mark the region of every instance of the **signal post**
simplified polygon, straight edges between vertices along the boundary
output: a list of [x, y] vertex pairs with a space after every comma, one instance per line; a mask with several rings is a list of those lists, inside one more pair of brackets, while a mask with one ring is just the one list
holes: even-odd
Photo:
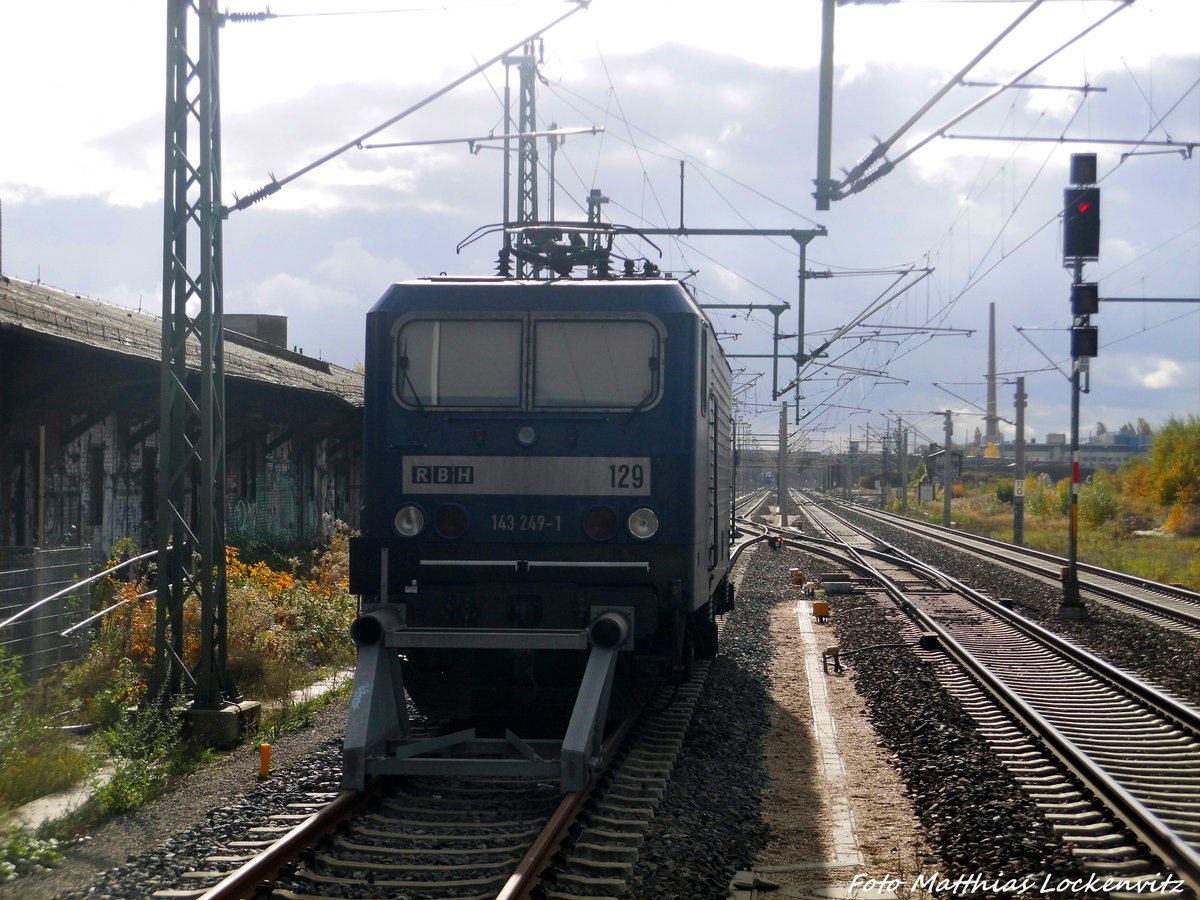
[[1100, 228], [1100, 194], [1096, 182], [1096, 154], [1071, 154], [1071, 186], [1064, 190], [1063, 252], [1065, 264], [1073, 273], [1070, 298], [1072, 319], [1071, 334], [1072, 374], [1071, 379], [1071, 469], [1068, 563], [1062, 574], [1064, 592], [1059, 615], [1068, 618], [1080, 618], [1085, 614], [1079, 591], [1077, 561], [1080, 476], [1079, 426], [1080, 394], [1089, 390], [1089, 360], [1098, 354], [1098, 328], [1090, 324], [1090, 316], [1098, 312], [1098, 284], [1082, 280], [1084, 262], [1098, 260]]

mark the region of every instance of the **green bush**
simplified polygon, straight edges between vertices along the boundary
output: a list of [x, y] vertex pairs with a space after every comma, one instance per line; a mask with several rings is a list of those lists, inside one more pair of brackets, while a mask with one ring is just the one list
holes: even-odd
[[1013, 504], [1015, 493], [1014, 483], [1013, 479], [1001, 478], [997, 480], [995, 487], [995, 497], [998, 502], [1006, 504]]
[[1028, 515], [1045, 516], [1061, 511], [1060, 502], [1057, 492], [1048, 476], [1043, 473], [1034, 478], [1026, 478], [1026, 487], [1025, 510]]
[[179, 710], [154, 703], [125, 717], [103, 734], [112, 767], [110, 779], [97, 790], [95, 800], [104, 812], [113, 814], [137, 808], [161, 793], [175, 775], [188, 770], [192, 761], [183, 746], [182, 721]]

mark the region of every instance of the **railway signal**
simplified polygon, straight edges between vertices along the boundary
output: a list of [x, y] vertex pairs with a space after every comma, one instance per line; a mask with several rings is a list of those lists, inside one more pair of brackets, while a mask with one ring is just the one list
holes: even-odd
[[1088, 187], [1069, 187], [1064, 190], [1063, 252], [1065, 259], [1098, 260], [1100, 235], [1100, 192], [1098, 186]]
[[1098, 293], [1098, 284], [1094, 282], [1078, 282], [1071, 285], [1071, 310], [1073, 316], [1084, 316], [1098, 313], [1099, 298]]
[[1096, 183], [1096, 154], [1072, 154], [1069, 174], [1073, 184], [1064, 190], [1063, 235], [1064, 265], [1073, 271], [1070, 301], [1072, 323], [1070, 334], [1071, 354], [1073, 362], [1071, 381], [1071, 457], [1072, 467], [1070, 501], [1068, 563], [1062, 573], [1064, 592], [1059, 614], [1072, 619], [1082, 615], [1083, 607], [1079, 592], [1077, 562], [1079, 493], [1080, 488], [1079, 417], [1080, 393], [1089, 390], [1080, 380], [1089, 373], [1089, 360], [1098, 355], [1098, 328], [1090, 324], [1090, 316], [1098, 312], [1099, 302], [1098, 284], [1082, 280], [1084, 262], [1098, 260], [1100, 229], [1100, 193]]

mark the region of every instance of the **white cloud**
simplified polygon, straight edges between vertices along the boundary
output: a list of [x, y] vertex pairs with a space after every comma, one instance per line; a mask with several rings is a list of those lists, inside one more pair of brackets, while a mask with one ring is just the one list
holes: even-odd
[[105, 301], [121, 307], [157, 316], [162, 313], [162, 288], [161, 284], [145, 287], [134, 287], [122, 282], [115, 285], [105, 288], [99, 294]]
[[1156, 358], [1148, 362], [1154, 367], [1149, 369], [1138, 366], [1131, 367], [1131, 376], [1145, 388], [1155, 390], [1167, 389], [1175, 386], [1183, 372], [1183, 366], [1173, 360], [1165, 358]]
[[316, 272], [329, 282], [340, 287], [354, 287], [365, 286], [377, 293], [381, 286], [413, 277], [415, 273], [412, 267], [404, 260], [379, 258], [364, 248], [360, 238], [353, 237], [337, 241], [328, 256], [316, 265]]
[[285, 273], [277, 273], [261, 281], [252, 289], [249, 300], [251, 308], [256, 311], [271, 314], [294, 314], [301, 310], [307, 311], [316, 310], [328, 305], [329, 294], [312, 280]]

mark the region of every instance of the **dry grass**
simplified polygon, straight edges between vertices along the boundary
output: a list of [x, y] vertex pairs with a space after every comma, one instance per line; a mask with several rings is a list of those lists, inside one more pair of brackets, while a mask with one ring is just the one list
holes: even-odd
[[[1164, 529], [1139, 529], [1135, 526], [1164, 521], [1168, 511], [1139, 509], [1097, 526], [1088, 525], [1081, 517], [1078, 535], [1078, 557], [1080, 561], [1167, 583], [1177, 583], [1200, 591], [1200, 537], [1170, 534]], [[1013, 537], [1013, 506], [997, 501], [994, 487], [984, 484], [977, 493], [973, 486], [967, 489], [964, 496], [953, 500], [952, 519], [958, 529], [1010, 542]], [[1033, 514], [1027, 508], [1024, 522], [1025, 546], [1064, 556], [1068, 553], [1068, 517], [1055, 511]], [[938, 524], [942, 521], [941, 498], [936, 503], [920, 505], [909, 503], [910, 516]], [[1155, 531], [1151, 534], [1137, 534], [1138, 530]]]

